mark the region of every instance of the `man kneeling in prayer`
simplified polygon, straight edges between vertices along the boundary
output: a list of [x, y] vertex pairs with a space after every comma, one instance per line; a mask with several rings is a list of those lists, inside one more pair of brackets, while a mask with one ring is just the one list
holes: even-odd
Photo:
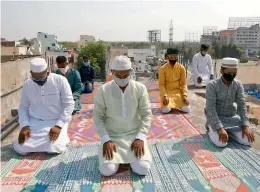
[[166, 57], [167, 63], [160, 68], [159, 71], [159, 87], [161, 102], [162, 113], [167, 113], [171, 112], [172, 109], [178, 109], [182, 111], [183, 112], [188, 113], [190, 112], [190, 108], [189, 103], [187, 96], [188, 92], [187, 88], [186, 73], [184, 66], [183, 66], [177, 62], [178, 60], [178, 56], [179, 52], [177, 49], [173, 49], [169, 48], [165, 56]]
[[[212, 81], [208, 83], [206, 90], [206, 109], [205, 111], [207, 119], [207, 126], [209, 130], [209, 137], [214, 144], [219, 147], [224, 147], [228, 144], [229, 136], [238, 142], [244, 145], [250, 145], [255, 139], [254, 135], [251, 131], [249, 127], [249, 122], [248, 120], [244, 94], [244, 89], [242, 83], [235, 78], [236, 74], [237, 74], [238, 60], [234, 58], [224, 58], [222, 63], [221, 70], [221, 77]], [[235, 102], [237, 105], [237, 110], [234, 104]], [[236, 114], [238, 111], [238, 115]]]
[[131, 62], [129, 58], [125, 56], [118, 56], [112, 64], [113, 80], [105, 84], [100, 87], [95, 98], [94, 115], [93, 116], [97, 131], [101, 138], [102, 146], [99, 152], [99, 166], [101, 174], [105, 176], [110, 176], [116, 173], [120, 164], [130, 164], [133, 171], [140, 175], [146, 175], [150, 167], [152, 159], [147, 143], [146, 136], [151, 125], [151, 116], [152, 118], [151, 106], [148, 93], [146, 87], [142, 84], [130, 79], [131, 67]]
[[32, 152], [37, 152], [60, 153], [64, 152], [67, 148], [66, 146], [70, 141], [67, 134], [68, 124], [69, 124], [74, 107], [74, 101], [70, 86], [66, 78], [60, 75], [48, 72], [46, 61], [42, 58], [35, 58], [30, 63], [31, 77], [25, 82], [23, 87], [19, 110], [18, 109], [19, 117], [20, 131], [18, 139], [14, 144], [14, 150], [19, 154], [26, 155]]

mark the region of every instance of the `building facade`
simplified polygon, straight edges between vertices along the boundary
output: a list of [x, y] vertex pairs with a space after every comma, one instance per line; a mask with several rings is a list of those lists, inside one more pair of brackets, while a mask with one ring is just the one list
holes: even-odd
[[205, 34], [201, 35], [200, 42], [200, 44], [207, 44], [211, 46], [216, 42], [219, 40], [220, 33], [219, 31], [215, 31], [210, 34]]
[[1, 39], [1, 47], [16, 47], [21, 46], [21, 43], [17, 41], [10, 41], [4, 40], [2, 41]]
[[234, 43], [233, 32], [235, 31], [231, 30], [221, 30], [219, 36], [219, 43], [222, 45], [229, 45], [229, 44], [233, 45]]
[[47, 34], [48, 33], [38, 32], [37, 35], [37, 39], [40, 43], [43, 51], [45, 52], [46, 50], [51, 51], [57, 51], [62, 49], [62, 47], [58, 44], [57, 37], [58, 36]]
[[109, 71], [110, 68], [112, 63], [115, 59], [118, 56], [122, 55], [126, 55], [128, 52], [128, 47], [124, 46], [111, 46], [107, 48], [106, 61], [106, 76], [108, 75]]
[[129, 57], [133, 57], [134, 59], [135, 65], [139, 63], [139, 61], [146, 61], [147, 57], [155, 57], [156, 55], [156, 46], [152, 45], [152, 46], [146, 48], [140, 49], [128, 49], [128, 55]]
[[242, 27], [238, 28], [235, 30], [233, 35], [234, 39], [234, 43], [237, 47], [241, 48], [247, 52], [247, 53], [256, 54], [260, 51], [260, 28], [259, 24], [257, 24], [250, 27]]
[[27, 47], [1, 47], [1, 56], [5, 56], [20, 55], [27, 55]]
[[80, 35], [79, 48], [82, 46], [86, 46], [89, 42], [95, 42], [95, 37], [90, 35]]

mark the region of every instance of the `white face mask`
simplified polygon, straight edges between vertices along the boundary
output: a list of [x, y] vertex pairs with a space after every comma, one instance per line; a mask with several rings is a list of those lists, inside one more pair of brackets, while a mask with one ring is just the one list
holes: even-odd
[[113, 74], [113, 78], [117, 85], [121, 87], [124, 87], [129, 83], [130, 77], [129, 75], [128, 77], [124, 79], [120, 79], [118, 78], [114, 75]]
[[205, 51], [203, 51], [201, 52], [204, 57], [207, 53], [206, 51]]
[[66, 68], [59, 68], [59, 69], [62, 74], [66, 74], [69, 69], [69, 66], [64, 67]]

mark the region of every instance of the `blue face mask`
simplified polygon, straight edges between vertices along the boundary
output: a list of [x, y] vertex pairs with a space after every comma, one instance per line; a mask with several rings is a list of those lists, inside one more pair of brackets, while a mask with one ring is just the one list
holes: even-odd
[[90, 64], [90, 62], [84, 62], [83, 63], [85, 66], [89, 66]]
[[32, 80], [40, 86], [43, 86], [47, 81], [47, 77], [40, 79], [35, 80], [37, 79], [34, 79]]

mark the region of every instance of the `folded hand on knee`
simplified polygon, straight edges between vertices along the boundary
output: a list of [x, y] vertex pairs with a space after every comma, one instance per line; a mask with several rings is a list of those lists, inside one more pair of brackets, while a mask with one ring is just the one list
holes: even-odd
[[164, 96], [163, 101], [163, 103], [166, 107], [169, 103], [169, 99], [168, 96]]
[[103, 144], [103, 156], [108, 160], [112, 160], [113, 158], [113, 152], [118, 152], [116, 151], [116, 147], [115, 144], [111, 141], [109, 141]]
[[134, 151], [137, 158], [141, 158], [142, 155], [143, 157], [144, 153], [144, 143], [143, 141], [139, 139], [135, 139], [132, 144], [131, 146], [131, 150]]
[[51, 142], [55, 142], [59, 136], [60, 132], [61, 132], [61, 128], [56, 126], [52, 128], [51, 127], [49, 134], [49, 138]]
[[243, 139], [245, 135], [246, 136], [248, 137], [248, 141], [251, 143], [255, 141], [255, 137], [253, 132], [250, 130], [248, 126], [243, 126], [242, 131], [242, 137]]
[[25, 127], [23, 127], [19, 134], [18, 138], [19, 144], [23, 144], [25, 141], [26, 140], [30, 138], [30, 136], [31, 132], [29, 127], [27, 126]]
[[228, 134], [226, 130], [224, 128], [220, 128], [218, 132], [219, 134], [219, 141], [221, 141], [223, 143], [227, 143], [229, 138], [228, 139]]

